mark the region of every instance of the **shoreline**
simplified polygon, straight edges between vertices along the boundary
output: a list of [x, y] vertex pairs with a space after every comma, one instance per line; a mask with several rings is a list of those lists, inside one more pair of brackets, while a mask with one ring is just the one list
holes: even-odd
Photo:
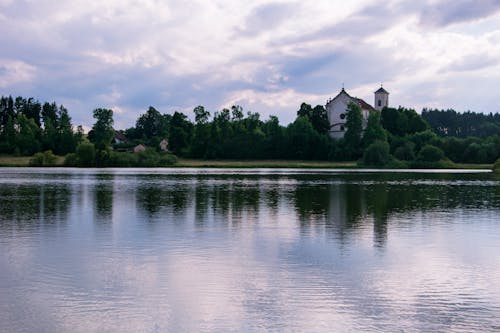
[[[205, 168], [209, 169], [216, 168], [230, 168], [255, 169], [259, 168], [280, 169], [349, 169], [357, 170], [356, 169], [364, 170], [368, 169], [373, 170], [393, 170], [388, 168], [361, 167], [357, 165], [356, 161], [342, 162], [320, 161], [284, 160], [211, 160], [189, 159], [179, 158], [178, 162], [174, 165], [168, 167], [171, 168]], [[13, 167], [29, 167], [29, 160], [33, 157], [0, 156], [0, 168]], [[458, 163], [452, 168], [442, 168], [442, 170], [450, 169], [477, 170], [493, 170], [493, 164], [464, 164]], [[63, 164], [64, 158], [59, 156], [55, 165], [47, 168], [59, 167], [66, 168]], [[412, 170], [412, 168], [403, 168], [398, 170]], [[429, 168], [433, 170], [439, 170], [439, 168]], [[424, 168], [418, 170], [427, 170]]]

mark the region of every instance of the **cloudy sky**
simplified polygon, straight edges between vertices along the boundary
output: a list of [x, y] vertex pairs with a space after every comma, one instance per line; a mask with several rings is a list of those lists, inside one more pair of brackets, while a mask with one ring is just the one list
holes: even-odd
[[75, 124], [93, 124], [92, 110], [97, 107], [109, 107], [115, 111], [115, 128], [133, 126], [137, 117], [151, 105], [164, 113], [183, 111], [191, 116], [193, 107], [201, 104], [213, 112], [238, 103], [247, 111], [258, 111], [265, 119], [271, 114], [277, 115], [283, 124], [292, 121], [301, 102], [324, 104], [328, 98], [335, 96], [344, 84], [349, 93], [373, 103], [373, 93], [382, 83], [390, 93], [390, 105], [413, 107], [420, 111], [422, 107], [454, 108], [459, 111], [500, 112], [500, 0], [388, 0], [382, 1], [360, 0], [351, 1], [323, 0], [278, 1], [182, 0], [111, 0], [103, 1], [81, 0], [0, 0], [0, 95], [32, 96], [42, 101], [55, 101], [68, 107]]

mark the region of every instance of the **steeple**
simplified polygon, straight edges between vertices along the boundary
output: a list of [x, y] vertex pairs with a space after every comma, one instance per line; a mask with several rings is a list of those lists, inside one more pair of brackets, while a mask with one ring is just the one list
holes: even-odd
[[383, 87], [382, 83], [381, 86], [378, 90], [374, 92], [375, 95], [374, 108], [379, 111], [388, 106], [389, 94]]

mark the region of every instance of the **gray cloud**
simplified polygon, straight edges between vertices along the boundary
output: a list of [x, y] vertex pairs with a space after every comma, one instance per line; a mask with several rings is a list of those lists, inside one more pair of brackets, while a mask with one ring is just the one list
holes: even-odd
[[267, 31], [274, 29], [287, 20], [292, 18], [294, 14], [300, 11], [300, 3], [268, 3], [255, 8], [246, 18], [243, 27], [239, 27], [235, 30], [237, 35], [248, 36], [254, 36]]
[[498, 57], [494, 57], [487, 55], [477, 54], [479, 55], [470, 55], [466, 56], [459, 60], [454, 62], [445, 68], [444, 71], [456, 71], [460, 72], [469, 71], [479, 70], [500, 64], [500, 60]]
[[445, 26], [456, 23], [471, 21], [488, 17], [494, 14], [500, 10], [500, 0], [443, 0], [436, 4], [425, 6], [420, 13], [420, 23], [424, 26], [438, 27]]
[[[140, 6], [130, 1], [131, 9], [121, 3], [111, 1], [105, 5], [79, 0], [62, 3], [41, 0], [36, 2], [16, 1], [0, 5], [0, 23], [2, 27], [0, 55], [0, 94], [24, 95], [65, 104], [69, 108], [75, 124], [91, 125], [91, 110], [96, 107], [118, 107], [124, 110], [114, 118], [117, 124], [133, 125], [137, 116], [151, 105], [163, 112], [191, 109], [200, 103], [213, 112], [226, 103], [240, 101], [246, 110], [258, 111], [263, 115], [278, 112], [280, 119], [292, 120], [296, 108], [306, 95], [310, 103], [322, 103], [325, 95], [335, 94], [343, 83], [351, 89], [380, 82], [398, 81], [401, 86], [412, 80], [432, 80], [433, 73], [423, 73], [419, 79], [412, 75], [433, 68], [435, 53], [426, 51], [415, 54], [426, 42], [414, 43], [409, 39], [406, 47], [411, 48], [404, 55], [384, 32], [417, 19], [421, 25], [411, 33], [420, 34], [423, 26], [428, 26], [425, 37], [440, 33], [440, 27], [482, 18], [496, 13], [500, 0], [456, 1], [443, 1], [431, 6], [405, 0], [376, 3], [367, 1], [355, 12], [332, 23], [327, 9], [321, 18], [310, 10], [311, 2], [272, 2], [254, 7], [235, 2], [229, 9], [220, 4], [192, 3], [172, 1], [158, 2], [145, 0]], [[454, 63], [439, 62], [444, 75], [441, 87], [454, 80], [454, 73], [473, 75], [475, 70], [498, 64], [498, 58], [480, 56], [499, 53], [489, 45], [495, 45], [494, 40], [487, 40], [478, 45], [477, 56], [468, 56]], [[412, 91], [399, 91], [412, 98], [404, 101], [419, 105], [423, 97]], [[270, 103], [260, 97], [288, 101], [273, 104], [274, 110], [268, 110]], [[371, 38], [379, 34], [386, 40], [383, 48]], [[335, 5], [325, 0], [321, 7], [335, 11]], [[438, 86], [437, 82], [425, 82], [426, 87]], [[307, 27], [298, 35], [295, 26]], [[483, 95], [496, 93], [485, 87]], [[394, 39], [405, 40], [406, 36], [396, 35]]]

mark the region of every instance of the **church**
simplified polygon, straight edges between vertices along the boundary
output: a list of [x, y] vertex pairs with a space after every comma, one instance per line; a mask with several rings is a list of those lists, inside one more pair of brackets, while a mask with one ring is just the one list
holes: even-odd
[[370, 113], [376, 110], [379, 111], [388, 106], [389, 94], [382, 86], [373, 94], [375, 95], [374, 102], [374, 106], [372, 106], [363, 100], [362, 99], [350, 96], [343, 88], [337, 96], [327, 102], [325, 107], [330, 125], [329, 135], [333, 138], [342, 138], [346, 130], [345, 121], [346, 123], [346, 113], [349, 103], [355, 103], [361, 108], [363, 121], [362, 119], [364, 129], [366, 126], [368, 117]]

